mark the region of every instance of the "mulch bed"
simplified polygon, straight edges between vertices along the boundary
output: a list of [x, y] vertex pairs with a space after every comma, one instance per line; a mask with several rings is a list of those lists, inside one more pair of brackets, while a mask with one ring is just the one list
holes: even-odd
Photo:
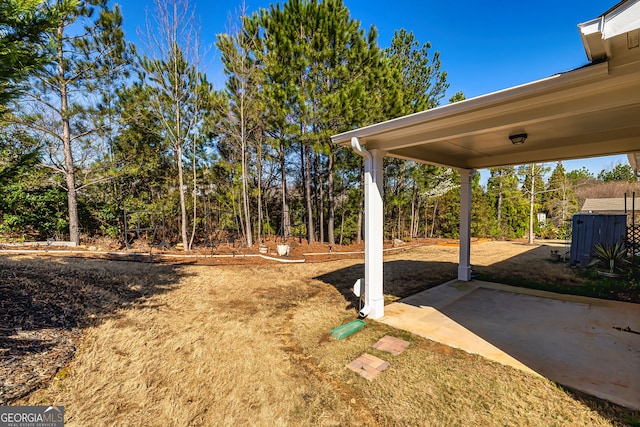
[[47, 257], [28, 260], [0, 258], [0, 405], [10, 404], [51, 381], [61, 369], [69, 363], [79, 346], [83, 329], [112, 314], [115, 309], [134, 303], [144, 297], [144, 291], [132, 290], [126, 277], [116, 277], [97, 271], [75, 270], [72, 263], [60, 263]]
[[0, 405], [5, 405], [28, 394], [43, 383], [49, 382], [59, 369], [65, 366], [75, 353], [81, 335], [75, 310], [56, 293], [69, 291], [58, 286], [52, 290], [50, 275], [45, 272], [29, 271], [12, 266], [12, 268], [3, 268], [0, 272], [0, 379]]

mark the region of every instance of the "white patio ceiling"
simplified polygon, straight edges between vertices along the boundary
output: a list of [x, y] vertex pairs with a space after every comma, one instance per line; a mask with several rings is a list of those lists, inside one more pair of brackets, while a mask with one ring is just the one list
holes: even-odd
[[[367, 150], [380, 149], [390, 156], [445, 166], [466, 169], [478, 169], [491, 167], [640, 152], [640, 48], [637, 43], [640, 24], [640, 1], [624, 1], [601, 17], [580, 26], [587, 56], [591, 63], [584, 67], [527, 84], [332, 136], [333, 143], [350, 147], [352, 137], [357, 137]], [[526, 144], [513, 145], [509, 139], [510, 134], [528, 133]]]

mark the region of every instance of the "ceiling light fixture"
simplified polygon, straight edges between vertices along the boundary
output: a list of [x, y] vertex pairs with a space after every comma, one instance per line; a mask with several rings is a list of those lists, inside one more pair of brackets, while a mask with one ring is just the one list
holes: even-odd
[[522, 134], [510, 135], [509, 138], [513, 145], [517, 145], [524, 144], [528, 136], [526, 133], [520, 133]]

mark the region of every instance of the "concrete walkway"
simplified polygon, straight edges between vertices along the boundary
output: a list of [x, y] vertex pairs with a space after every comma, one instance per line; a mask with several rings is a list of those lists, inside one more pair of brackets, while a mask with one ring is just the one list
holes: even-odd
[[640, 410], [640, 311], [640, 305], [532, 290], [474, 280], [470, 282], [453, 281], [409, 297], [385, 307], [385, 315], [380, 322], [421, 336], [537, 375], [541, 375], [558, 383], [636, 410]]

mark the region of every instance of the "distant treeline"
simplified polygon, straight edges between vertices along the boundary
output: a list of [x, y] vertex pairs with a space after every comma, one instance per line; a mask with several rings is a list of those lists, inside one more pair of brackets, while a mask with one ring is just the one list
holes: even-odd
[[[145, 46], [135, 46], [124, 39], [120, 9], [105, 2], [61, 0], [38, 2], [10, 1], [0, 6], [0, 51], [5, 69], [0, 79], [3, 131], [0, 137], [0, 233], [6, 239], [66, 239], [77, 242], [103, 235], [123, 240], [125, 228], [149, 228], [162, 223], [166, 240], [188, 248], [207, 243], [217, 232], [231, 233], [250, 247], [268, 235], [299, 235], [311, 242], [348, 243], [360, 240], [363, 227], [362, 162], [352, 151], [331, 146], [330, 135], [439, 106], [449, 85], [437, 51], [432, 52], [430, 43], [419, 43], [411, 32], [398, 29], [386, 50], [378, 46], [376, 28], [363, 29], [340, 0], [292, 0], [236, 17], [236, 30], [218, 35], [216, 44], [226, 75], [225, 88], [215, 89], [202, 70], [207, 62], [189, 0], [156, 0], [147, 28], [141, 30]], [[619, 197], [633, 190], [636, 179], [629, 166], [619, 165], [595, 177], [585, 169], [566, 173], [561, 164], [494, 168], [484, 188], [475, 178], [472, 230], [477, 237], [520, 238], [528, 234], [530, 212], [535, 212], [534, 233], [546, 237], [565, 237], [567, 220], [577, 211], [584, 193], [600, 191]], [[414, 237], [457, 237], [459, 221], [459, 176], [456, 170], [385, 158], [385, 238], [406, 239]], [[458, 93], [447, 101], [462, 101], [465, 95]]]

